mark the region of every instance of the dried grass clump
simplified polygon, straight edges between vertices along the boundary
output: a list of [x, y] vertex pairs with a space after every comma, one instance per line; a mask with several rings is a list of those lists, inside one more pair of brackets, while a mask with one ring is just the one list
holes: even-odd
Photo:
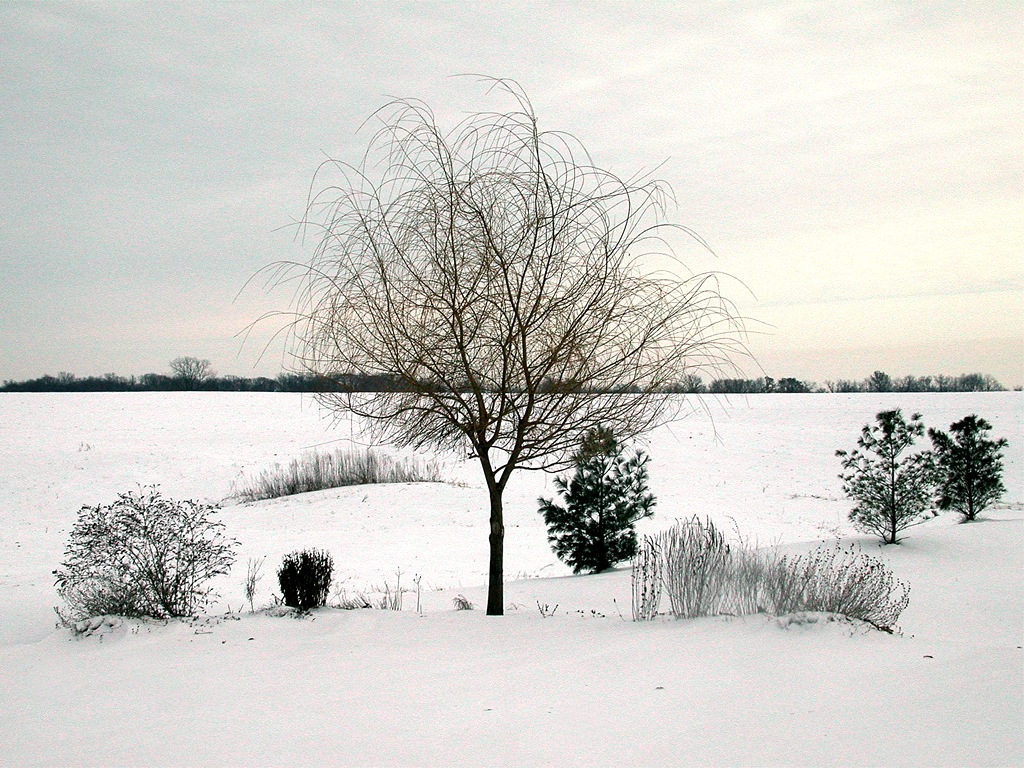
[[285, 466], [278, 464], [255, 477], [246, 479], [242, 488], [234, 494], [244, 503], [339, 487], [367, 484], [441, 482], [440, 466], [435, 462], [412, 459], [399, 459], [369, 450], [340, 449], [330, 454], [311, 452], [291, 461]]
[[663, 582], [661, 574], [662, 559], [657, 540], [648, 536], [643, 539], [633, 560], [632, 579], [632, 604], [634, 621], [652, 620], [657, 614], [661, 597]]
[[470, 600], [463, 595], [461, 593], [451, 600], [456, 611], [469, 611], [474, 610], [475, 606]]
[[351, 610], [368, 609], [373, 607], [371, 600], [364, 593], [360, 592], [350, 595], [342, 588], [335, 597], [334, 601], [329, 604], [333, 607], [344, 610]]
[[633, 582], [633, 619], [646, 621], [657, 615], [662, 587], [669, 595], [672, 614], [678, 618], [718, 615], [743, 615], [766, 613], [778, 616], [803, 612], [831, 613], [866, 622], [880, 630], [890, 632], [909, 601], [909, 587], [896, 579], [883, 561], [852, 548], [820, 547], [809, 554], [791, 557], [729, 544], [712, 522], [693, 517], [654, 537], [645, 537], [634, 561]]

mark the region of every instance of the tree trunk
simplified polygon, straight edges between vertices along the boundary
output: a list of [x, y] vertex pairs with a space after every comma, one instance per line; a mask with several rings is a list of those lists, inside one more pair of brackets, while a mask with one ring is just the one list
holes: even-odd
[[897, 544], [897, 539], [898, 522], [897, 515], [896, 481], [897, 466], [895, 457], [890, 459], [889, 498], [890, 529], [885, 544]]
[[489, 542], [490, 546], [488, 594], [486, 614], [499, 616], [503, 615], [503, 550], [504, 528], [503, 521], [502, 488], [490, 478], [488, 483], [490, 499], [490, 527]]
[[972, 522], [975, 518], [976, 513], [974, 499], [974, 495], [975, 481], [972, 470], [973, 468], [969, 461], [965, 475], [966, 481], [967, 508], [966, 519]]

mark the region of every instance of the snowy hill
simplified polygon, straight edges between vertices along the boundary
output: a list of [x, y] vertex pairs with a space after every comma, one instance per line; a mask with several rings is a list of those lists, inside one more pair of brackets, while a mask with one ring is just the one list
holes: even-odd
[[[164, 624], [114, 620], [79, 638], [54, 628], [52, 576], [79, 505], [105, 502], [138, 483], [160, 482], [167, 496], [224, 499], [243, 475], [327, 441], [360, 436], [323, 420], [310, 401], [287, 395], [158, 393], [118, 395], [6, 395], [0, 398], [3, 433], [0, 551], [0, 765], [17, 765], [1016, 765], [1024, 764], [1024, 524], [1020, 393], [972, 395], [770, 395], [710, 406], [651, 436], [651, 481], [659, 508], [645, 530], [658, 530], [680, 517], [703, 513], [759, 543], [801, 552], [837, 535], [884, 559], [912, 593], [894, 636], [822, 615], [630, 622], [629, 567], [594, 576], [573, 576], [550, 555], [536, 507], [537, 495], [552, 493], [549, 477], [523, 472], [508, 494], [507, 578], [505, 617], [453, 609], [456, 594], [483, 605], [486, 561], [486, 498], [470, 464], [445, 456], [447, 476], [459, 483], [353, 487], [224, 508], [222, 518], [242, 546], [236, 569], [219, 583], [222, 600], [204, 620]], [[994, 423], [993, 435], [1008, 437], [1005, 504], [969, 526], [945, 515], [908, 532], [905, 543], [884, 549], [848, 528], [833, 451], [853, 446], [859, 428], [883, 407], [922, 411], [926, 424], [942, 427], [972, 411]], [[419, 613], [414, 592], [405, 594], [404, 611], [324, 609], [305, 619], [239, 612], [246, 559], [268, 557], [256, 602], [268, 602], [281, 554], [305, 546], [331, 549], [344, 588], [365, 591], [422, 575]]]

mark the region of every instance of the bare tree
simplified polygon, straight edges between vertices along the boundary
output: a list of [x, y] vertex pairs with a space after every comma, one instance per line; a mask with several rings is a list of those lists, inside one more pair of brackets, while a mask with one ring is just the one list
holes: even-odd
[[176, 358], [168, 363], [174, 377], [182, 381], [187, 389], [196, 389], [203, 381], [214, 376], [210, 361], [206, 359], [198, 359], [194, 357], [185, 356]]
[[[448, 133], [441, 130], [428, 106], [416, 100], [396, 100], [375, 113], [380, 125], [359, 168], [331, 161], [318, 170], [303, 225], [320, 227], [320, 243], [309, 264], [280, 266], [280, 280], [296, 276], [287, 268], [299, 266], [301, 284], [290, 329], [299, 366], [337, 387], [354, 374], [388, 376], [398, 392], [326, 391], [319, 396], [328, 407], [367, 419], [376, 438], [419, 449], [467, 449], [480, 463], [490, 498], [488, 614], [503, 614], [503, 491], [516, 468], [559, 469], [566, 465], [582, 434], [601, 425], [626, 441], [677, 415], [681, 403], [666, 392], [692, 372], [723, 367], [740, 347], [740, 323], [713, 275], [648, 274], [640, 267], [646, 248], [666, 248], [660, 216], [667, 189], [656, 181], [626, 180], [596, 167], [576, 140], [562, 133], [539, 131], [532, 105], [516, 83], [491, 81], [517, 102], [513, 112], [472, 114]], [[326, 186], [321, 173], [339, 171], [342, 182]], [[704, 245], [691, 230], [676, 228]]]

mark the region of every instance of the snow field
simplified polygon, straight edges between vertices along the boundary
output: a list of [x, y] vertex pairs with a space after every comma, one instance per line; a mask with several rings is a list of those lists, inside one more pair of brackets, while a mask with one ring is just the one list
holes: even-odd
[[[647, 446], [657, 515], [640, 528], [650, 532], [697, 513], [753, 542], [802, 552], [836, 535], [884, 558], [912, 592], [896, 636], [822, 616], [630, 622], [629, 568], [576, 578], [550, 554], [535, 498], [553, 493], [549, 477], [522, 472], [506, 495], [506, 617], [452, 609], [457, 593], [482, 607], [485, 597], [487, 499], [471, 463], [445, 456], [449, 478], [464, 483], [357, 487], [224, 508], [222, 518], [241, 545], [233, 573], [220, 580], [221, 601], [207, 619], [163, 625], [131, 621], [104, 622], [79, 639], [54, 628], [52, 575], [80, 505], [106, 502], [138, 483], [160, 483], [167, 496], [222, 500], [241, 476], [330, 441], [360, 439], [347, 423], [331, 425], [308, 398], [284, 394], [132, 393], [79, 395], [5, 395], [0, 398], [0, 514], [7, 523], [0, 532], [0, 765], [541, 765], [1024, 765], [1024, 632], [1022, 400], [1020, 393], [934, 395], [774, 395], [706, 401], [687, 418], [654, 433]], [[975, 525], [956, 525], [949, 515], [910, 530], [903, 545], [882, 549], [847, 526], [834, 449], [853, 447], [861, 427], [888, 406], [922, 412], [926, 425], [940, 427], [975, 411], [1011, 441], [1005, 462], [1006, 503]], [[423, 615], [415, 613], [415, 593], [406, 593], [403, 612], [325, 610], [303, 620], [238, 611], [247, 558], [266, 557], [257, 603], [268, 601], [281, 554], [306, 546], [329, 549], [347, 591], [364, 591], [421, 575]]]

